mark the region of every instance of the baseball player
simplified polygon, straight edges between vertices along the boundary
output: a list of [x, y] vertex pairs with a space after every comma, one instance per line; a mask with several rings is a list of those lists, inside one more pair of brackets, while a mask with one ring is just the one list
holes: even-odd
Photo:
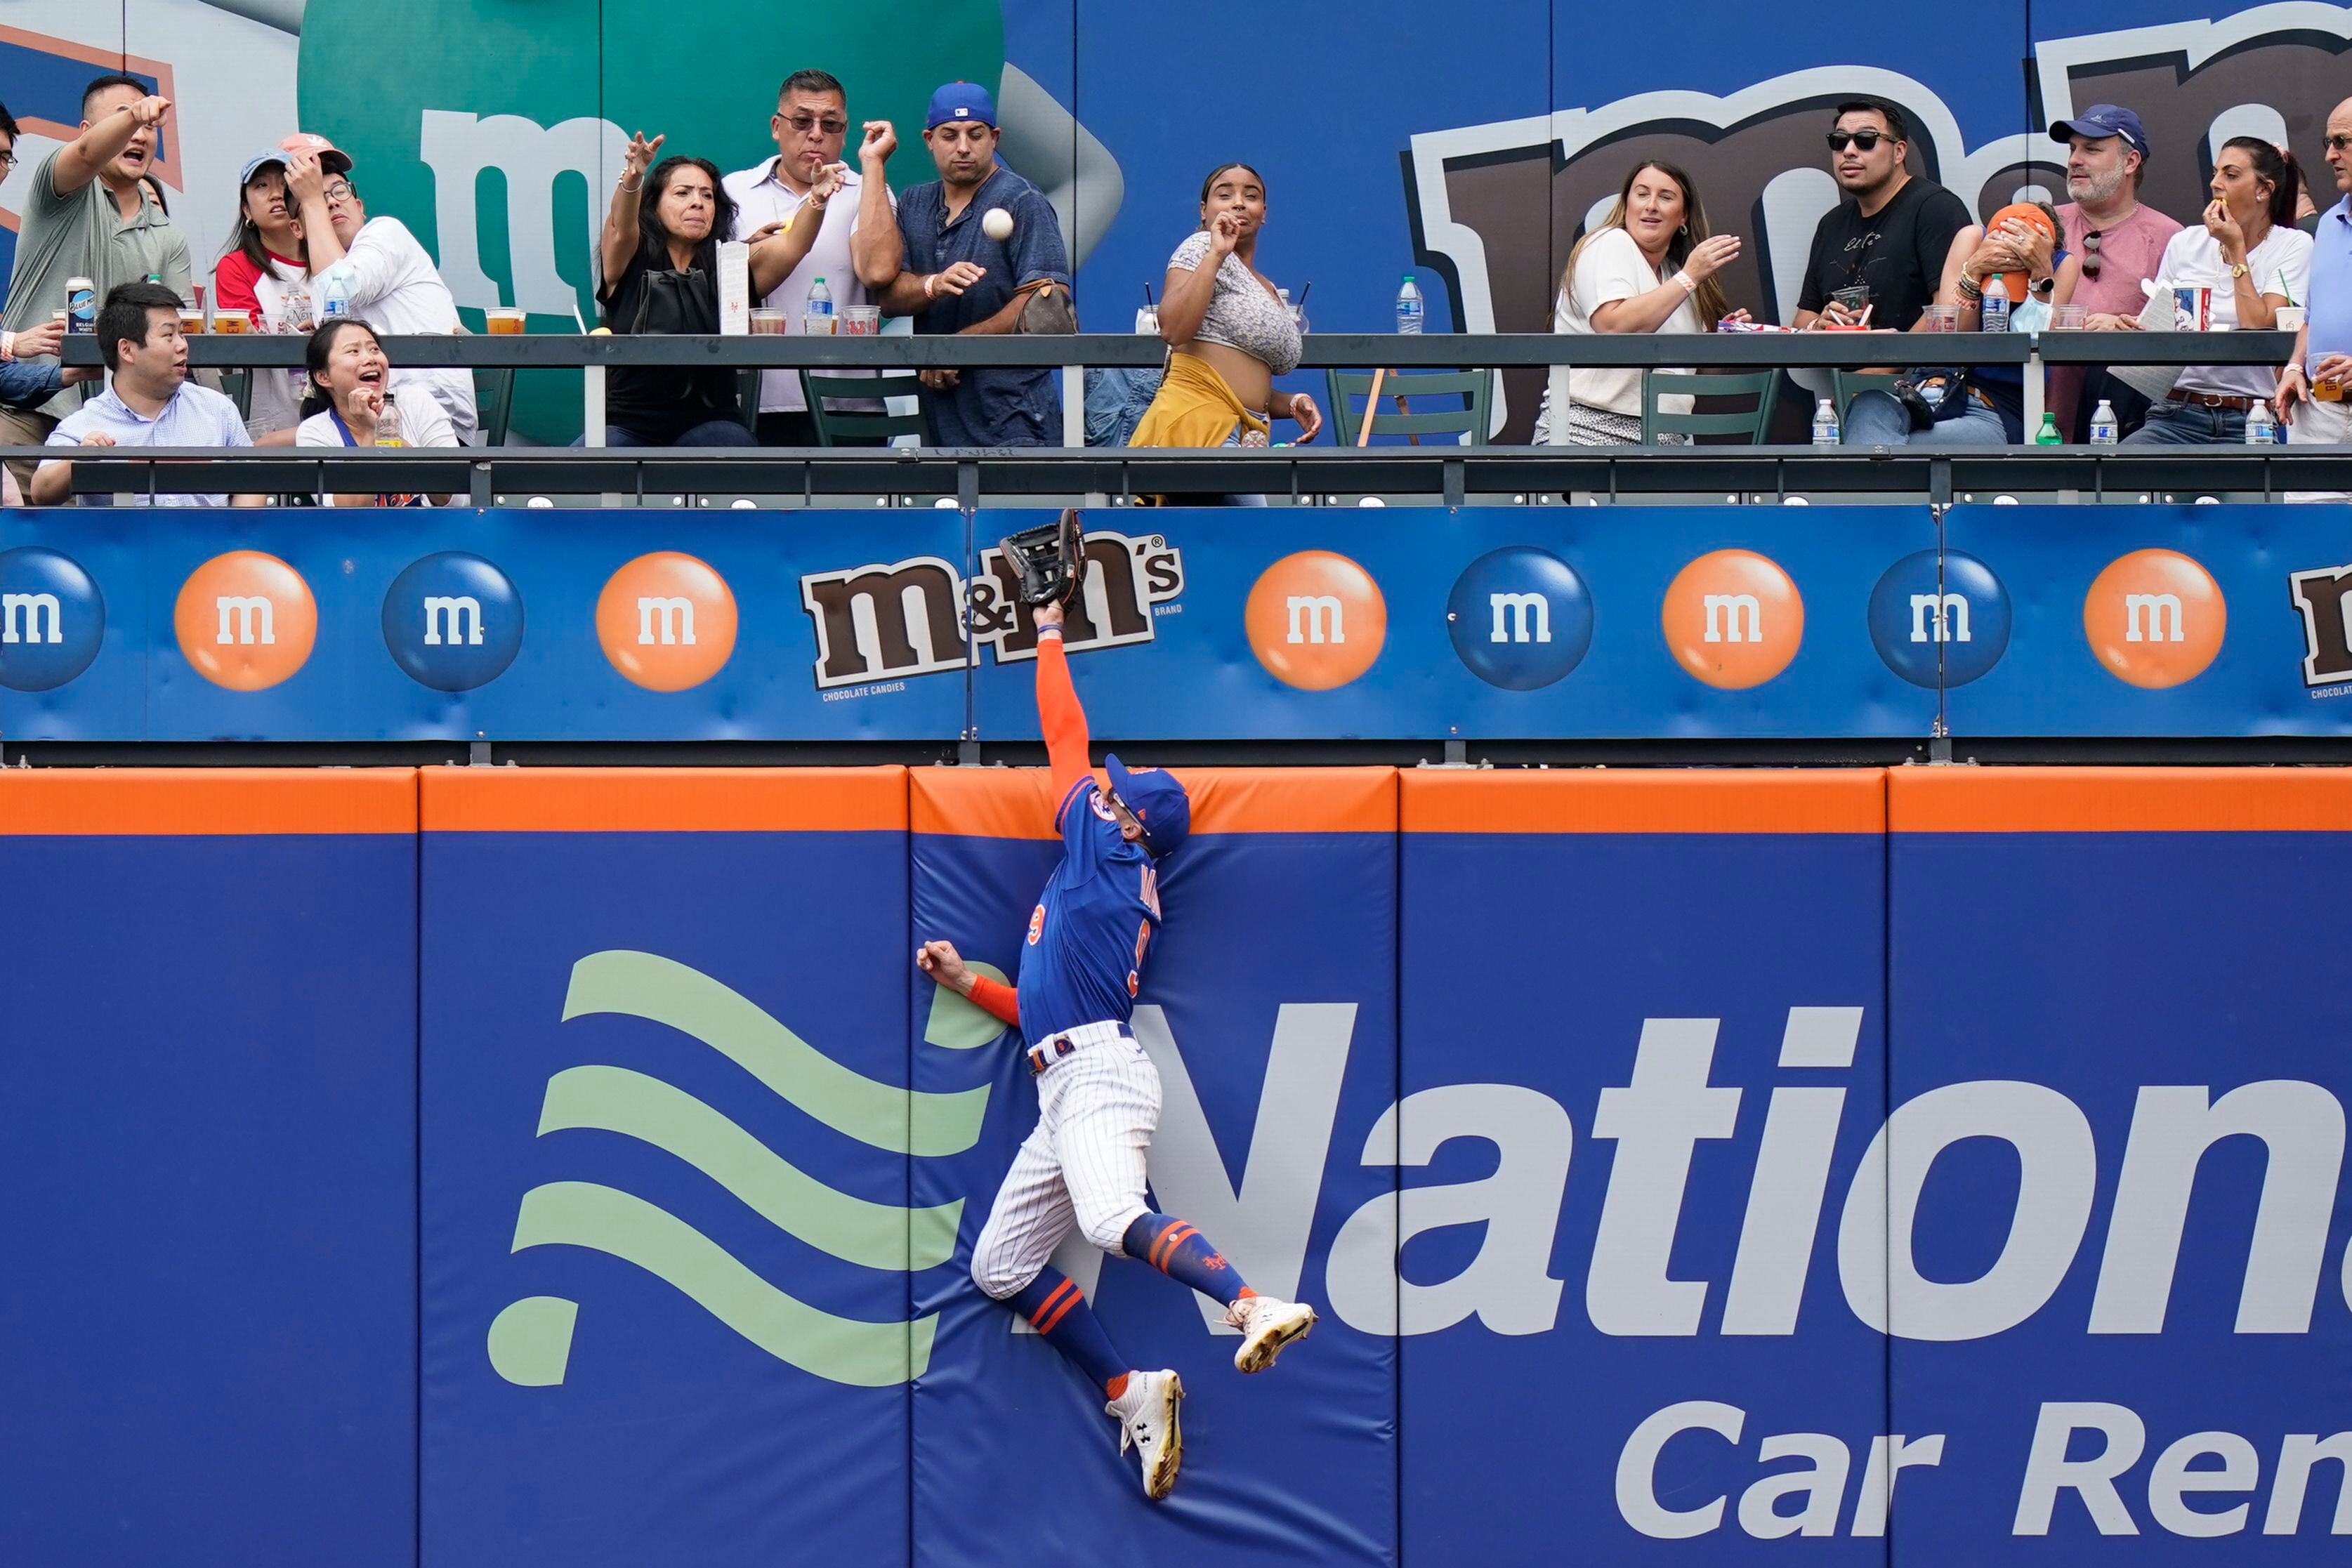
[[1318, 1321], [1310, 1307], [1257, 1294], [1192, 1225], [1148, 1207], [1145, 1157], [1162, 1103], [1158, 1072], [1128, 1026], [1150, 936], [1161, 918], [1155, 862], [1181, 846], [1189, 830], [1189, 796], [1173, 775], [1107, 759], [1108, 790], [1090, 773], [1087, 727], [1068, 674], [1058, 604], [1035, 607], [1037, 698], [1057, 795], [1056, 819], [1066, 851], [1029, 920], [1015, 990], [970, 970], [948, 941], [927, 941], [917, 956], [921, 969], [1023, 1032], [1030, 1071], [1039, 1078], [1040, 1120], [1020, 1147], [972, 1252], [971, 1274], [983, 1292], [1013, 1307], [1107, 1395], [1107, 1412], [1121, 1424], [1120, 1448], [1138, 1448], [1147, 1497], [1166, 1498], [1181, 1467], [1180, 1379], [1174, 1370], [1138, 1371], [1120, 1356], [1076, 1285], [1046, 1261], [1074, 1223], [1097, 1248], [1141, 1260], [1226, 1306], [1226, 1322], [1244, 1335], [1234, 1363], [1242, 1373], [1261, 1372]]

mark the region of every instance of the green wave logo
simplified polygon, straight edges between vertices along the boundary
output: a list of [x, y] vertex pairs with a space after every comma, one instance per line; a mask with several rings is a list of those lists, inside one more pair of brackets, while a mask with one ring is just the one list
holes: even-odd
[[[693, 1166], [782, 1231], [835, 1258], [865, 1268], [902, 1272], [934, 1268], [951, 1257], [963, 1200], [919, 1209], [877, 1203], [839, 1192], [794, 1165], [719, 1110], [664, 1081], [622, 1067], [586, 1065], [560, 1071], [548, 1082], [537, 1134], [586, 1128], [635, 1138]], [[561, 1244], [605, 1252], [663, 1280], [766, 1354], [813, 1375], [856, 1387], [905, 1383], [928, 1368], [937, 1316], [878, 1322], [835, 1315], [783, 1291], [691, 1226], [652, 1203], [601, 1184], [564, 1181], [540, 1185], [522, 1197], [511, 1249]], [[963, 1152], [979, 1139], [989, 1087], [948, 1093], [916, 1092], [862, 1076], [828, 1057], [754, 1003], [710, 976], [654, 954], [616, 949], [587, 956], [574, 965], [562, 1017], [610, 1013], [667, 1025], [724, 1054], [781, 1098], [839, 1133], [887, 1152], [929, 1158]], [[559, 1385], [566, 1376], [579, 1303], [561, 1297], [530, 1296], [509, 1304], [489, 1326], [487, 1348], [494, 1371], [521, 1387]], [[924, 1031], [927, 1042], [961, 1051], [987, 1043], [1003, 1027], [959, 997], [960, 1010], [935, 1003]]]

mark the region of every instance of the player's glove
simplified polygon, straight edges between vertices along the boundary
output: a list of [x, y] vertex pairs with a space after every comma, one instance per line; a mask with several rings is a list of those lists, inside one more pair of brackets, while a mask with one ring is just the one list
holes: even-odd
[[1083, 570], [1082, 529], [1077, 511], [1065, 508], [1057, 523], [1026, 530], [1002, 539], [1000, 547], [1021, 576], [1021, 601], [1027, 605], [1066, 604], [1078, 592]]

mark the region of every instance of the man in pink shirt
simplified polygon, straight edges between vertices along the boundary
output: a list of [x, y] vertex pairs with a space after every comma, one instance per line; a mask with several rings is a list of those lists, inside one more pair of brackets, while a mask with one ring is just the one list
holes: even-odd
[[[2132, 329], [2147, 298], [2140, 285], [2155, 277], [2167, 244], [2182, 225], [2138, 203], [2137, 195], [2149, 150], [2140, 117], [2127, 108], [2101, 103], [2049, 129], [2052, 140], [2068, 144], [2067, 185], [2072, 201], [2058, 208], [2064, 248], [2082, 258], [2081, 277], [2071, 302], [2087, 308], [2093, 329]], [[2070, 442], [2085, 439], [2089, 414], [2102, 397], [2113, 402], [2126, 433], [2137, 426], [2146, 411], [2147, 401], [2104, 371], [2068, 367], [2052, 371], [2049, 382], [2049, 404]]]

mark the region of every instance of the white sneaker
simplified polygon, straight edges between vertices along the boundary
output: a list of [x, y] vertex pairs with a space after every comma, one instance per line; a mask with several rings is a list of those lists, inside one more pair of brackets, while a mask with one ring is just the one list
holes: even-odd
[[1234, 1356], [1236, 1370], [1249, 1375], [1269, 1369], [1284, 1346], [1307, 1333], [1318, 1321], [1317, 1312], [1304, 1304], [1261, 1295], [1241, 1298], [1226, 1309], [1225, 1322], [1242, 1332], [1243, 1341]]
[[1132, 1373], [1127, 1392], [1106, 1406], [1107, 1413], [1121, 1423], [1119, 1451], [1124, 1454], [1131, 1443], [1139, 1451], [1143, 1486], [1147, 1497], [1155, 1501], [1165, 1499], [1173, 1488], [1183, 1455], [1178, 1408], [1185, 1394], [1179, 1375], [1171, 1370]]

